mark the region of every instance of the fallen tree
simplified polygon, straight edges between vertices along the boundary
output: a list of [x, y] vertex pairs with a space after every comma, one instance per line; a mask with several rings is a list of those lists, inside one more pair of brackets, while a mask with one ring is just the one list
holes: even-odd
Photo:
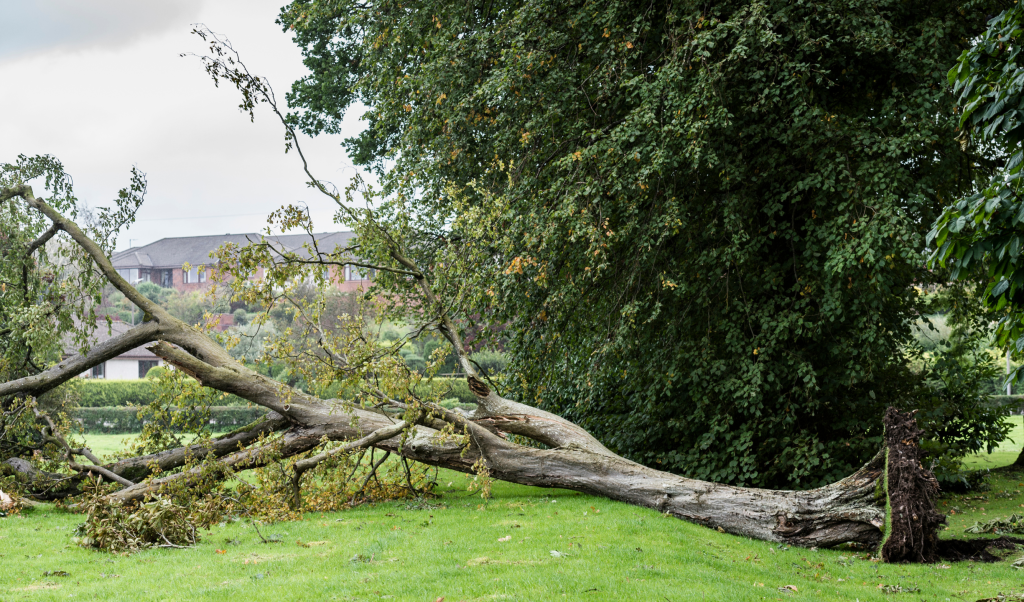
[[[310, 174], [311, 184], [333, 200], [360, 235], [359, 257], [353, 248], [322, 250], [313, 242], [304, 253], [287, 252], [264, 240], [243, 249], [223, 249], [219, 270], [234, 294], [276, 299], [287, 298], [290, 284], [301, 278], [326, 278], [323, 268], [356, 267], [374, 269], [391, 278], [394, 304], [419, 316], [418, 333], [431, 328], [447, 340], [476, 398], [477, 410], [467, 415], [407, 393], [400, 396], [385, 382], [389, 369], [399, 370], [395, 348], [382, 352], [358, 320], [348, 325], [343, 337], [332, 336], [310, 303], [293, 302], [293, 309], [305, 317], [299, 342], [308, 348], [282, 348], [283, 355], [329, 366], [328, 374], [361, 384], [362, 400], [323, 399], [275, 380], [234, 359], [227, 349], [200, 327], [183, 322], [139, 292], [116, 271], [103, 248], [75, 222], [22, 182], [0, 188], [0, 203], [19, 203], [47, 221], [46, 237], [59, 233], [87, 257], [93, 270], [146, 315], [143, 324], [73, 357], [0, 384], [0, 398], [6, 418], [32, 414], [40, 430], [21, 451], [57, 450], [64, 472], [44, 471], [22, 453], [2, 459], [5, 471], [18, 477], [27, 493], [48, 501], [80, 494], [90, 474], [118, 484], [105, 500], [109, 504], [135, 504], [174, 488], [187, 488], [207, 481], [212, 469], [227, 474], [302, 455], [291, 466], [295, 505], [299, 505], [302, 474], [334, 455], [372, 447], [416, 462], [526, 485], [569, 489], [644, 507], [728, 533], [791, 545], [827, 547], [851, 542], [874, 547], [884, 540], [883, 555], [889, 561], [933, 561], [939, 518], [934, 508], [935, 482], [919, 462], [912, 416], [890, 409], [885, 420], [900, 432], [857, 472], [831, 485], [800, 492], [737, 487], [690, 479], [644, 466], [615, 454], [583, 428], [559, 416], [501, 396], [476, 367], [461, 334], [455, 306], [442, 300], [436, 290], [452, 284], [440, 261], [427, 269], [411, 258], [409, 237], [380, 223], [374, 209], [357, 210]], [[201, 385], [235, 395], [270, 410], [265, 420], [208, 441], [104, 464], [85, 447], [74, 447], [36, 400], [94, 366], [142, 344]], [[229, 80], [243, 91], [247, 109], [265, 101], [277, 113], [272, 93], [264, 80], [250, 75], [228, 48], [215, 39], [206, 67], [214, 77]], [[312, 227], [299, 210], [289, 207], [277, 214], [282, 226]], [[269, 271], [263, 282], [252, 284], [248, 277], [257, 266]], [[311, 456], [327, 442], [345, 442]], [[29, 244], [22, 250], [29, 256], [41, 246]], [[194, 465], [195, 458], [205, 458], [213, 464]], [[288, 140], [294, 145], [294, 131], [287, 129]]]
[[[471, 418], [426, 402], [411, 404], [384, 399], [384, 406], [403, 412], [399, 419], [378, 408], [368, 408], [340, 400], [323, 400], [277, 382], [234, 360], [221, 345], [197, 327], [185, 324], [142, 295], [119, 275], [97, 244], [76, 225], [23, 185], [0, 191], [0, 202], [18, 198], [42, 214], [90, 255], [101, 275], [146, 313], [147, 322], [80, 355], [61, 362], [36, 374], [0, 384], [0, 397], [34, 399], [93, 366], [141, 344], [205, 386], [236, 395], [271, 410], [268, 419], [191, 449], [182, 448], [103, 465], [86, 449], [65, 448], [69, 466], [77, 475], [100, 474], [124, 486], [109, 496], [111, 502], [141, 501], [170, 483], [187, 481], [196, 469], [145, 481], [146, 474], [156, 468], [165, 474], [185, 464], [187, 457], [211, 454], [235, 470], [257, 466], [264, 462], [260, 446], [247, 446], [266, 434], [277, 433], [272, 444], [282, 458], [313, 450], [325, 440], [354, 442], [347, 449], [371, 446], [423, 463], [469, 473], [484, 471], [493, 478], [528, 485], [565, 488], [654, 509], [673, 516], [733, 534], [802, 546], [830, 546], [851, 542], [875, 546], [881, 541], [885, 523], [917, 525], [912, 537], [934, 538], [934, 521], [922, 523], [902, 514], [921, 511], [901, 504], [886, 518], [885, 454], [880, 453], [853, 475], [826, 487], [804, 491], [778, 491], [728, 486], [695, 480], [659, 471], [617, 456], [577, 425], [547, 412], [501, 397], [482, 381], [449, 315], [438, 315], [438, 330], [450, 341], [480, 406]], [[82, 476], [41, 472], [21, 458], [9, 458], [6, 465], [30, 481], [30, 489], [43, 499], [54, 499], [79, 492], [74, 485]], [[433, 299], [429, 280], [412, 265], [405, 265], [428, 304]], [[547, 449], [516, 444], [505, 435], [512, 434], [543, 444]], [[402, 264], [404, 258], [396, 248], [393, 256]], [[78, 463], [75, 458], [84, 457], [92, 463]], [[890, 459], [896, 455], [890, 442]], [[45, 436], [60, 437], [51, 430]]]

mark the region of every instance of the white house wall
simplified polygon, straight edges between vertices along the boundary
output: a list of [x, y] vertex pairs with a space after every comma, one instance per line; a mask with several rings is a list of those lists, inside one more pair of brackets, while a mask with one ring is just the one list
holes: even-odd
[[115, 359], [117, 358], [106, 361], [104, 378], [110, 380], [139, 380], [139, 360], [135, 359]]

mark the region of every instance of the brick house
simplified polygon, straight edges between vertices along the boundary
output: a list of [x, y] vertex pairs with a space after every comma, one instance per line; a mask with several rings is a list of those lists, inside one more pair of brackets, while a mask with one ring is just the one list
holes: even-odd
[[[134, 284], [146, 281], [183, 292], [202, 290], [210, 286], [212, 271], [216, 269], [215, 261], [210, 254], [228, 241], [243, 247], [262, 237], [255, 233], [168, 238], [162, 239], [144, 246], [134, 247], [117, 253], [111, 258], [114, 266], [125, 279]], [[343, 274], [332, 273], [334, 285], [339, 291], [354, 291], [367, 288], [372, 276], [357, 269], [346, 267]], [[347, 246], [355, 236], [353, 232], [314, 233], [318, 248], [325, 252], [333, 251], [337, 246]], [[283, 251], [299, 251], [310, 238], [307, 234], [268, 236], [267, 240]], [[191, 266], [187, 272], [182, 268], [186, 263]]]

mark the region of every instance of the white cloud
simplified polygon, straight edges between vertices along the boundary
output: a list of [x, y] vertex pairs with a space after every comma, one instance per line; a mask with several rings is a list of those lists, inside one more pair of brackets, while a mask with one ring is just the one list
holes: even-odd
[[65, 50], [86, 47], [118, 47], [132, 44], [138, 39], [166, 30], [183, 17], [198, 14], [203, 0], [162, 0], [158, 2], [140, 2], [136, 0], [0, 0], [0, 13], [3, 23], [15, 26], [5, 27], [0, 40], [0, 60], [40, 51]]
[[[91, 32], [59, 33], [72, 16], [36, 10], [34, 29], [51, 31], [47, 42], [33, 51], [0, 58], [0, 81], [17, 82], [0, 95], [0, 161], [11, 161], [19, 154], [51, 154], [61, 159], [75, 180], [78, 196], [93, 206], [106, 204], [127, 181], [133, 164], [149, 175], [149, 198], [138, 215], [139, 221], [119, 237], [119, 248], [151, 242], [166, 236], [248, 232], [263, 228], [266, 214], [285, 202], [308, 203], [319, 230], [331, 230], [334, 208], [329, 200], [308, 191], [298, 158], [292, 153], [285, 156], [281, 126], [264, 106], [253, 123], [237, 109], [240, 94], [227, 87], [215, 88], [196, 57], [180, 57], [181, 52], [204, 52], [204, 43], [189, 32], [197, 21], [229, 36], [252, 71], [269, 77], [282, 102], [285, 90], [305, 72], [298, 50], [274, 22], [281, 0], [219, 0], [215, 2], [176, 2], [170, 9], [157, 2], [118, 2], [51, 2], [45, 6], [74, 6], [87, 28], [108, 17], [113, 24], [97, 25]], [[343, 135], [303, 141], [316, 175], [343, 186], [356, 171], [339, 146], [340, 139], [356, 134], [362, 124], [351, 114]], [[26, 3], [0, 0], [0, 23], [24, 17], [24, 11], [8, 10]], [[118, 38], [116, 30], [126, 28], [133, 32]]]

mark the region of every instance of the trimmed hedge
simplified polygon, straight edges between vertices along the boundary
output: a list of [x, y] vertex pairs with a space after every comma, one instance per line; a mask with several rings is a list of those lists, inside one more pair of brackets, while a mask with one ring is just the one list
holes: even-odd
[[[79, 406], [83, 408], [117, 407], [130, 406], [145, 406], [155, 400], [157, 394], [156, 389], [158, 382], [150, 379], [127, 380], [82, 379], [79, 388], [80, 396]], [[244, 406], [248, 404], [244, 399], [228, 394], [220, 401], [226, 406]]]
[[1019, 411], [1024, 409], [1024, 395], [1013, 395], [1009, 396], [1005, 395], [994, 395], [990, 397], [992, 401], [998, 407], [1004, 407], [1009, 409], [1012, 411]]
[[[139, 407], [121, 406], [123, 407], [104, 407], [80, 408], [75, 411], [75, 418], [80, 422], [87, 433], [141, 433], [144, 422], [138, 418]], [[266, 414], [268, 409], [260, 407], [230, 406], [210, 406], [209, 411], [211, 427], [218, 431], [234, 429], [251, 423]], [[178, 412], [191, 412], [195, 410], [179, 407]]]

